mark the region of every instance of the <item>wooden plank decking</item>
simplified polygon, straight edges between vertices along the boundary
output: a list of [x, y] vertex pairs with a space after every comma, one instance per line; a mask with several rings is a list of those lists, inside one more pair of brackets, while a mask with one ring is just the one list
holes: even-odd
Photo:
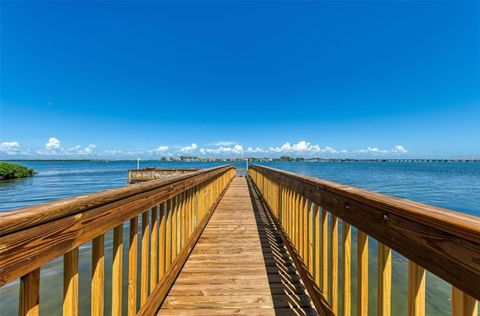
[[223, 197], [189, 258], [183, 268], [160, 309], [158, 315], [228, 315], [232, 314], [257, 315], [316, 315], [307, 293], [286, 249], [267, 211], [263, 208], [251, 186], [244, 177], [236, 177]]

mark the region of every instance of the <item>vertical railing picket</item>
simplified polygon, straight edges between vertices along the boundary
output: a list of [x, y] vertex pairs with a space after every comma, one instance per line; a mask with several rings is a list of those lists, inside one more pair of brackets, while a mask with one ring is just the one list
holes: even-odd
[[368, 236], [363, 232], [357, 229], [357, 316], [368, 316], [368, 285], [369, 281], [368, 274]]
[[123, 223], [114, 228], [113, 232], [113, 236], [112, 275], [112, 316], [120, 316], [122, 313], [122, 286], [123, 264]]
[[105, 265], [104, 246], [104, 234], [102, 234], [93, 239], [92, 244], [92, 266], [91, 289], [91, 316], [100, 316], [104, 314], [104, 269]]
[[137, 277], [138, 255], [138, 216], [136, 216], [130, 220], [129, 235], [129, 251], [128, 272], [128, 316], [136, 315], [137, 309]]

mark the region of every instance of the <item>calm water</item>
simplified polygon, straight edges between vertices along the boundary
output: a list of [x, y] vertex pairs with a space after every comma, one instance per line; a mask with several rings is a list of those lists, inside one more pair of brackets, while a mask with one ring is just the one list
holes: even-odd
[[[450, 209], [474, 215], [480, 216], [480, 163], [443, 163], [263, 163], [277, 168], [330, 180]], [[98, 162], [48, 162], [34, 161], [19, 163], [34, 169], [38, 172], [37, 176], [30, 178], [4, 181], [0, 182], [0, 212], [63, 198], [124, 186], [127, 179], [127, 170], [136, 167], [135, 161]], [[41, 312], [45, 315], [60, 315], [62, 300], [62, 258], [58, 258], [42, 267], [41, 286]], [[430, 274], [427, 277], [427, 315], [450, 315], [450, 287], [443, 281]], [[394, 254], [392, 315], [406, 315], [407, 273], [407, 261], [400, 255]], [[88, 284], [91, 272], [90, 263], [91, 253], [90, 242], [80, 248], [80, 273], [81, 313], [88, 314], [90, 296]], [[18, 306], [18, 281], [0, 288], [0, 310], [2, 315], [16, 315]], [[376, 245], [372, 240], [370, 247], [370, 314], [375, 316], [376, 292]], [[164, 167], [209, 167], [223, 163], [165, 163], [151, 161], [141, 163], [141, 167], [153, 166]], [[111, 232], [106, 236], [106, 268], [111, 261]], [[109, 300], [110, 272], [106, 271], [107, 304]], [[235, 166], [244, 168], [246, 164], [242, 163]], [[109, 307], [106, 303], [106, 314], [109, 314]], [[356, 295], [352, 292], [354, 305]]]

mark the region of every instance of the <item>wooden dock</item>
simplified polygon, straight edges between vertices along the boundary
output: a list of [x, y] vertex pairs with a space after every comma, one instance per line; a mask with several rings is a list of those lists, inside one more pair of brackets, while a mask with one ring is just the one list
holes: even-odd
[[132, 169], [128, 171], [128, 178], [127, 183], [132, 184], [166, 178], [169, 177], [181, 175], [191, 173], [199, 170], [199, 168], [144, 168], [140, 169]]
[[[451, 315], [456, 316], [477, 316], [480, 291], [480, 218], [332, 182], [258, 165], [249, 165], [247, 177], [239, 176], [234, 166], [224, 165], [150, 181], [120, 188], [0, 213], [0, 286], [19, 281], [18, 302], [18, 315], [38, 316], [42, 303], [40, 295], [41, 269], [51, 261], [63, 255], [63, 304], [44, 314], [78, 315], [90, 300], [90, 314], [95, 316], [174, 315], [349, 315], [367, 316], [372, 313], [381, 316], [392, 316], [392, 301], [405, 303], [409, 316], [425, 316], [427, 297], [427, 270], [451, 284]], [[408, 260], [407, 295], [391, 297], [396, 265], [392, 258], [394, 251]], [[91, 278], [79, 273], [80, 246], [91, 243]], [[369, 267], [373, 259], [377, 268], [373, 279]], [[377, 251], [369, 251], [369, 239], [376, 244]], [[376, 289], [376, 300], [371, 301], [371, 285]], [[90, 291], [81, 290], [80, 284], [86, 284]], [[113, 260], [106, 260], [109, 250]], [[113, 232], [112, 239], [105, 238]]]
[[308, 296], [286, 248], [268, 213], [263, 207], [251, 186], [244, 177], [235, 177], [211, 218], [198, 242], [175, 282], [163, 304], [158, 315], [230, 315], [234, 314], [247, 315], [317, 315], [312, 307]]

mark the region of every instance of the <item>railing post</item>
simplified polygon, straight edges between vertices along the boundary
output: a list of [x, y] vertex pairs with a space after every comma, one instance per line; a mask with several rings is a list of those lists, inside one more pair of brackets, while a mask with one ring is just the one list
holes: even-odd
[[391, 311], [391, 272], [392, 266], [391, 253], [391, 249], [380, 242], [378, 242], [378, 295], [377, 316], [389, 316]]
[[342, 252], [343, 250], [342, 257], [343, 261], [342, 268], [342, 277], [343, 284], [342, 288], [343, 292], [343, 302], [342, 306], [343, 310], [343, 316], [351, 316], [351, 226], [346, 222], [342, 220]]
[[338, 219], [335, 215], [331, 214], [330, 215], [331, 224], [330, 229], [330, 247], [331, 251], [330, 258], [330, 302], [331, 307], [334, 313], [337, 314], [338, 308], [338, 255]]
[[40, 285], [40, 267], [34, 270], [21, 277], [20, 285], [19, 312], [19, 316], [39, 316]]
[[452, 286], [452, 316], [476, 316], [478, 313], [478, 303], [476, 299], [466, 294], [460, 290]]
[[[314, 260], [314, 273], [315, 283], [319, 286], [322, 291], [324, 290], [321, 283], [321, 277], [323, 272], [322, 270], [323, 268], [321, 260], [320, 262], [321, 256], [321, 230], [322, 228], [320, 218], [320, 210], [319, 206], [315, 203], [313, 212], [314, 230], [314, 251], [315, 255]], [[325, 293], [322, 294], [327, 297]]]
[[322, 262], [321, 268], [322, 278], [322, 284], [321, 289], [324, 294], [325, 298], [328, 298], [330, 293], [329, 290], [329, 285], [331, 278], [329, 281], [328, 264], [329, 260], [328, 253], [329, 236], [328, 229], [328, 212], [322, 208], [321, 220], [322, 232], [321, 244]]
[[149, 219], [149, 212], [148, 210], [142, 213], [142, 231], [141, 254], [141, 280], [140, 301], [142, 306], [147, 299], [148, 295], [148, 289], [149, 291], [148, 285], [149, 275], [148, 271], [149, 259], [150, 228]]
[[158, 275], [159, 281], [160, 281], [164, 274], [166, 270], [165, 269], [166, 265], [165, 258], [166, 247], [165, 246], [166, 234], [165, 236], [166, 220], [166, 203], [163, 203], [160, 205], [159, 214], [160, 223], [159, 228], [159, 264]]
[[421, 316], [425, 315], [425, 270], [421, 267], [413, 262], [409, 260], [408, 271], [408, 316]]
[[368, 236], [363, 231], [357, 230], [357, 291], [357, 316], [368, 316], [368, 255], [369, 250], [368, 247]]
[[92, 240], [92, 266], [91, 289], [91, 316], [100, 316], [104, 314], [104, 269], [105, 265], [104, 260], [104, 234], [102, 234]]
[[136, 216], [130, 220], [129, 235], [129, 259], [128, 268], [129, 266], [128, 275], [128, 316], [132, 316], [136, 314], [137, 292], [137, 276], [138, 254], [138, 216]]
[[63, 316], [78, 316], [78, 248], [74, 248], [74, 249], [68, 252], [64, 256], [64, 280], [63, 289], [64, 287], [63, 296]]
[[159, 207], [157, 205], [151, 209], [151, 221], [150, 234], [151, 238], [150, 243], [150, 294], [156, 286], [157, 282], [158, 264], [158, 225], [159, 227], [158, 220], [158, 211]]
[[196, 186], [194, 192], [194, 227], [196, 227], [198, 222], [198, 218], [199, 204], [199, 199], [198, 201], [199, 193], [199, 187]]
[[308, 229], [307, 242], [307, 250], [308, 264], [309, 270], [312, 275], [314, 274], [314, 254], [313, 249], [314, 235], [314, 231], [313, 210], [313, 204], [310, 200], [310, 204], [308, 208], [307, 220], [308, 224], [307, 225]]
[[114, 228], [113, 235], [113, 249], [112, 276], [112, 316], [118, 316], [122, 314], [122, 286], [123, 264], [123, 224], [122, 224]]
[[172, 244], [172, 210], [172, 206], [173, 200], [171, 199], [166, 202], [166, 231], [165, 242], [166, 246], [165, 251], [165, 271], [168, 271], [172, 261], [171, 251], [172, 252], [171, 246]]

